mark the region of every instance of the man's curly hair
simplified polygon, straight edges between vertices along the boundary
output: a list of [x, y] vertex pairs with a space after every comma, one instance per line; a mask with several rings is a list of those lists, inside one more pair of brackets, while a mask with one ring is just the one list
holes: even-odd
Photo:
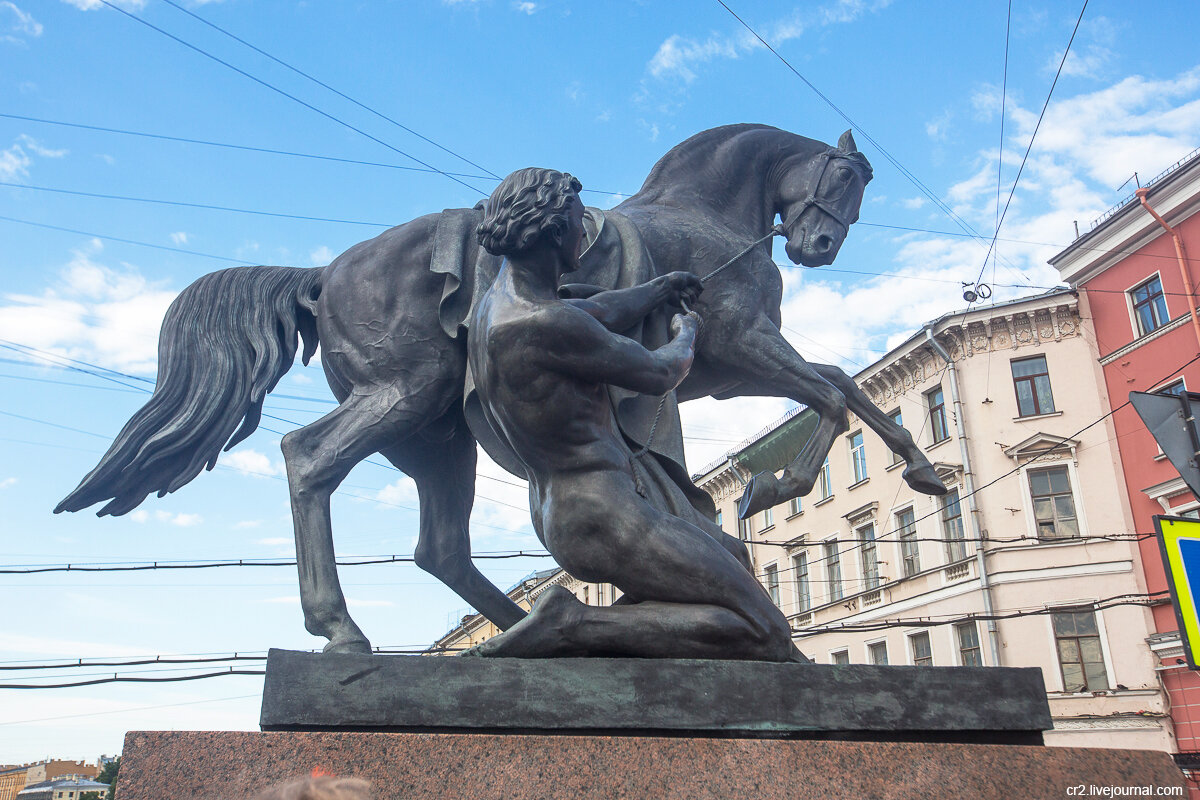
[[494, 255], [507, 256], [519, 254], [533, 247], [545, 236], [555, 244], [560, 243], [568, 225], [567, 203], [572, 194], [577, 194], [582, 188], [580, 181], [571, 175], [548, 169], [531, 167], [515, 171], [503, 180], [484, 204], [484, 217], [476, 231], [481, 246]]

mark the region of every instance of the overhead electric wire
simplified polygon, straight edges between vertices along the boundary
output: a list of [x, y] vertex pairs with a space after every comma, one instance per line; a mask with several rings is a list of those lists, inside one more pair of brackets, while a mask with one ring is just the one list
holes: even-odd
[[1032, 133], [1007, 199], [996, 226], [995, 232], [990, 243], [978, 276], [975, 283], [981, 279], [989, 257], [995, 248], [996, 241], [1005, 219], [1024, 169], [1060, 76], [1081, 23], [1088, 4], [1089, 0], [1084, 0], [1073, 30]]
[[[13, 567], [0, 566], [0, 574], [35, 574], [57, 572], [95, 573], [153, 571], [160, 570], [191, 570], [233, 567], [294, 567], [297, 563], [296, 559], [247, 558], [243, 559], [200, 561], [163, 561], [131, 562], [126, 565], [105, 564], [101, 565], [73, 564], [60, 564]], [[415, 556], [386, 555], [343, 558], [334, 562], [339, 566], [357, 566], [399, 563], [415, 563]], [[516, 551], [508, 553], [480, 553], [471, 555], [472, 560], [508, 560], [518, 558], [541, 558], [551, 556], [547, 551]]]
[[[334, 162], [363, 166], [367, 166], [425, 173], [438, 174], [438, 169], [371, 161], [263, 147], [222, 142], [118, 128], [48, 119], [8, 113], [0, 113], [1, 118], [135, 137], [233, 150]], [[449, 172], [445, 174], [459, 177], [488, 180], [489, 176], [464, 173]]]
[[348, 101], [366, 111], [482, 171], [495, 180], [501, 180], [502, 176], [498, 175], [477, 163], [375, 109], [258, 47], [205, 18], [171, 0], [162, 0], [169, 5], [263, 56]]
[[0, 690], [27, 690], [72, 688], [90, 686], [112, 683], [160, 683], [183, 682], [230, 676], [265, 676], [265, 670], [237, 670], [231, 667], [226, 671], [215, 672], [196, 675], [164, 677], [123, 677], [116, 675], [110, 678], [94, 678], [89, 680], [54, 684], [22, 684], [12, 683], [0, 684]]
[[261, 85], [315, 112], [324, 117], [436, 172], [465, 187], [483, 196], [489, 194], [466, 182], [329, 113], [273, 85], [179, 37], [122, 8], [107, 0], [98, 0], [102, 4], [196, 52]]
[[252, 263], [245, 260], [191, 250], [118, 237], [94, 233], [77, 229], [0, 215], [0, 220], [13, 223], [85, 236], [93, 238], [173, 252], [229, 262], [240, 265], [251, 265]]

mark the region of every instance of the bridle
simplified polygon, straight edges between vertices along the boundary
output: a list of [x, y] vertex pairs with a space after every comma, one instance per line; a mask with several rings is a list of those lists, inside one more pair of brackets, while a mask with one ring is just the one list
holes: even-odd
[[800, 203], [793, 205], [793, 210], [783, 222], [782, 226], [790, 238], [792, 228], [809, 208], [814, 206], [843, 227], [847, 233], [850, 226], [854, 221], [842, 210], [822, 199], [819, 195], [829, 164], [836, 159], [846, 159], [845, 154], [838, 150], [831, 149], [820, 156], [824, 159], [816, 181], [808, 195]]

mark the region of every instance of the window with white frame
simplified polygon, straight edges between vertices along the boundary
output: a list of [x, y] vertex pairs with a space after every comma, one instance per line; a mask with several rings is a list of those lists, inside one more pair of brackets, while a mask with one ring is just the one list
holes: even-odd
[[868, 523], [857, 528], [856, 533], [859, 543], [861, 558], [864, 590], [869, 591], [878, 587], [880, 583], [878, 554], [874, 523]]
[[1139, 336], [1143, 336], [1154, 331], [1169, 322], [1169, 316], [1160, 279], [1157, 275], [1128, 292]]
[[840, 600], [843, 596], [842, 577], [839, 547], [837, 539], [823, 542], [824, 557], [826, 566], [826, 574], [829, 602]]
[[895, 525], [900, 541], [904, 578], [920, 573], [920, 565], [915, 514], [913, 508], [908, 508], [896, 513], [895, 518]]
[[977, 626], [974, 621], [957, 623], [954, 627], [957, 639], [961, 666], [983, 666], [982, 654]]
[[914, 666], [933, 666], [933, 661], [930, 634], [926, 630], [918, 633], [913, 634], [908, 637]]
[[1077, 538], [1080, 534], [1079, 525], [1068, 470], [1065, 464], [1042, 469], [1029, 470], [1028, 475], [1035, 522], [1038, 538], [1045, 539]]
[[777, 564], [770, 564], [765, 566], [764, 571], [764, 579], [767, 591], [773, 603], [778, 607], [780, 604], [780, 586], [778, 568]]
[[715, 522], [718, 528], [723, 529], [723, 514], [722, 510], [717, 510], [715, 517]]
[[865, 445], [862, 431], [858, 431], [848, 436], [850, 450], [853, 480], [855, 484], [866, 480], [868, 476], [866, 460]]
[[802, 513], [802, 501], [800, 497], [790, 499], [789, 504], [789, 517]]
[[941, 513], [943, 536], [946, 546], [947, 561], [952, 564], [967, 557], [967, 548], [960, 501], [957, 489], [951, 489], [942, 499]]
[[751, 518], [738, 519], [738, 529], [739, 537], [744, 541], [751, 541], [752, 537], [752, 525]]
[[848, 665], [850, 662], [849, 654], [848, 650], [842, 650], [831, 653], [831, 663], [837, 665]]
[[818, 477], [818, 490], [821, 501], [832, 496], [832, 487], [830, 466], [828, 457], [826, 457]]
[[1065, 692], [1088, 692], [1107, 691], [1109, 686], [1095, 613], [1091, 609], [1054, 611], [1051, 616]]
[[949, 434], [943, 392], [940, 386], [925, 394], [927, 408], [928, 410], [933, 443], [939, 443], [949, 438]]
[[[902, 415], [900, 409], [897, 409], [888, 415], [892, 422], [898, 427], [903, 427]], [[903, 462], [903, 457], [892, 450], [891, 455], [891, 464], [897, 464]]]
[[774, 524], [773, 519], [773, 508], [766, 508], [761, 514], [761, 520], [759, 530], [761, 531], [773, 527]]
[[792, 557], [793, 574], [794, 574], [798, 610], [803, 613], [811, 608], [811, 594], [807, 553], [801, 552]]
[[878, 665], [889, 665], [886, 642], [876, 642], [868, 645], [868, 655], [871, 664]]
[[1018, 416], [1023, 417], [1054, 413], [1055, 408], [1046, 359], [1043, 355], [1011, 361], [1011, 368], [1018, 407]]
[[1159, 389], [1155, 391], [1156, 394], [1182, 396], [1186, 395], [1187, 391], [1185, 381], [1181, 379]]

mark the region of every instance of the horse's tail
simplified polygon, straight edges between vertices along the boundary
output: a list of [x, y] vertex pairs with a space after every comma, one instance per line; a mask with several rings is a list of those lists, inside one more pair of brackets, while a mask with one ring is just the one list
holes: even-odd
[[97, 514], [121, 515], [137, 507], [152, 491], [163, 497], [193, 480], [203, 468], [212, 469], [222, 448], [227, 450], [253, 433], [259, 423], [264, 399], [293, 364], [299, 336], [304, 339], [303, 362], [307, 364], [318, 343], [315, 312], [324, 268], [238, 267], [207, 274], [186, 288], [172, 303], [165, 316], [159, 339], [157, 384], [149, 401], [128, 421], [100, 462], [55, 509], [55, 513], [78, 510], [111, 499]]

